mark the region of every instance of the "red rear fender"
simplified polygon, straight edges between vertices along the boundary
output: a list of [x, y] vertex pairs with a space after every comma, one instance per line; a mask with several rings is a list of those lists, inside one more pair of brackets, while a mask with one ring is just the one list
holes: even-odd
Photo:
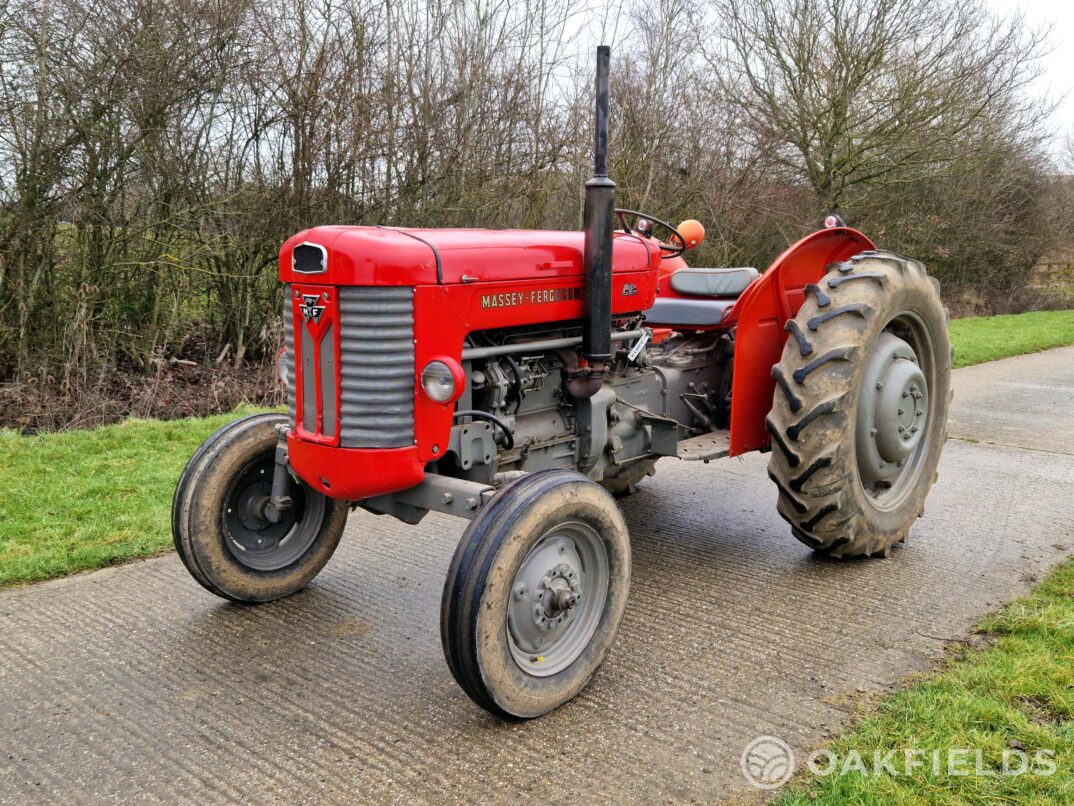
[[771, 368], [779, 361], [787, 335], [784, 324], [796, 315], [804, 300], [806, 285], [820, 281], [830, 264], [841, 261], [861, 252], [876, 249], [870, 238], [853, 229], [841, 227], [817, 231], [795, 243], [776, 259], [760, 278], [744, 292], [721, 326], [736, 326], [730, 433], [730, 455], [734, 456], [768, 446], [770, 440], [763, 421], [771, 408], [775, 383], [771, 377]]

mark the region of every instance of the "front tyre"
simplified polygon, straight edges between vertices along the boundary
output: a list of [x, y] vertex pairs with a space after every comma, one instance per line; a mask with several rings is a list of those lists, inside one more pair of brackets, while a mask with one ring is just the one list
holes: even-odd
[[839, 557], [887, 555], [892, 545], [905, 539], [915, 519], [922, 514], [945, 439], [950, 387], [951, 352], [944, 309], [935, 282], [920, 263], [886, 252], [868, 252], [834, 266], [818, 284], [806, 286], [806, 299], [795, 318], [787, 322], [788, 338], [780, 361], [771, 371], [776, 384], [772, 411], [766, 421], [773, 442], [768, 472], [779, 490], [778, 509], [797, 538], [817, 551]]
[[441, 613], [441, 634], [445, 656], [454, 678], [474, 702], [499, 717], [522, 719], [536, 717], [567, 703], [585, 687], [609, 651], [625, 609], [630, 579], [630, 547], [626, 525], [611, 495], [594, 482], [574, 471], [550, 470], [530, 474], [503, 488], [467, 528], [455, 553], [445, 585]]
[[266, 602], [281, 598], [303, 588], [325, 565], [338, 544], [347, 518], [347, 505], [316, 492], [292, 475], [289, 493], [294, 502], [281, 521], [274, 524], [264, 513], [271, 491], [277, 441], [276, 426], [287, 422], [284, 415], [259, 413], [228, 424], [207, 439], [189, 461], [180, 478], [173, 501], [172, 525], [175, 547], [188, 571], [204, 587], [222, 598], [244, 602]]

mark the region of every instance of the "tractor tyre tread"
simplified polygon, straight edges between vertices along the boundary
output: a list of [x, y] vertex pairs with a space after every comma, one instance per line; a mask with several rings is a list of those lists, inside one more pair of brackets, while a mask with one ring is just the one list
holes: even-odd
[[[765, 422], [772, 440], [768, 471], [778, 490], [777, 512], [789, 523], [795, 537], [818, 553], [835, 557], [886, 556], [894, 544], [904, 541], [913, 521], [919, 516], [935, 476], [935, 465], [945, 436], [951, 360], [944, 310], [939, 300], [938, 284], [920, 263], [889, 252], [870, 251], [833, 266], [817, 284], [807, 286], [805, 302], [786, 328], [795, 338], [787, 338], [781, 359], [771, 370], [776, 383], [771, 410]], [[912, 299], [936, 333], [933, 359], [942, 387], [936, 391], [937, 412], [927, 426], [938, 445], [930, 445], [925, 466], [903, 508], [898, 513], [879, 516], [869, 503], [858, 479], [854, 442], [858, 385], [868, 349], [904, 299]]]

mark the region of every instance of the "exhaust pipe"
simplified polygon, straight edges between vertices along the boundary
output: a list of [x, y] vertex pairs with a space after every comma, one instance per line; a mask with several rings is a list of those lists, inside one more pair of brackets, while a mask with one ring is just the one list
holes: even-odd
[[607, 175], [610, 47], [602, 45], [597, 48], [597, 65], [596, 80], [594, 174], [585, 186], [584, 223], [584, 316], [582, 334], [581, 356], [590, 366], [590, 376], [597, 376], [591, 394], [596, 391], [603, 379], [611, 353], [612, 237], [616, 185]]

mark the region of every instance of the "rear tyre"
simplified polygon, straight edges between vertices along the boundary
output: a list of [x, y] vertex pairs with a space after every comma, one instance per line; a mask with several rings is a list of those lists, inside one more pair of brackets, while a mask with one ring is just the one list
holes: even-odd
[[950, 387], [951, 352], [944, 311], [935, 282], [920, 263], [887, 252], [868, 252], [833, 267], [818, 284], [806, 287], [806, 299], [796, 317], [787, 323], [788, 337], [780, 362], [771, 370], [776, 383], [772, 411], [765, 422], [773, 440], [768, 472], [779, 490], [778, 511], [791, 525], [793, 534], [813, 549], [837, 557], [887, 555], [894, 543], [904, 541], [915, 519], [922, 514], [945, 439]]
[[445, 656], [454, 678], [473, 701], [498, 717], [521, 719], [536, 717], [567, 703], [584, 688], [609, 652], [626, 606], [630, 576], [630, 549], [626, 525], [612, 497], [593, 481], [571, 470], [550, 470], [530, 474], [503, 488], [468, 527], [455, 553], [445, 585], [441, 611], [441, 634]]
[[345, 503], [325, 497], [292, 476], [290, 494], [295, 504], [279, 524], [266, 519], [264, 508], [270, 493], [277, 441], [276, 426], [286, 422], [285, 415], [257, 413], [224, 426], [204, 441], [183, 470], [173, 500], [172, 520], [173, 538], [178, 554], [193, 577], [210, 592], [232, 601], [265, 602], [281, 598], [303, 588], [323, 567], [337, 547], [348, 515]]

